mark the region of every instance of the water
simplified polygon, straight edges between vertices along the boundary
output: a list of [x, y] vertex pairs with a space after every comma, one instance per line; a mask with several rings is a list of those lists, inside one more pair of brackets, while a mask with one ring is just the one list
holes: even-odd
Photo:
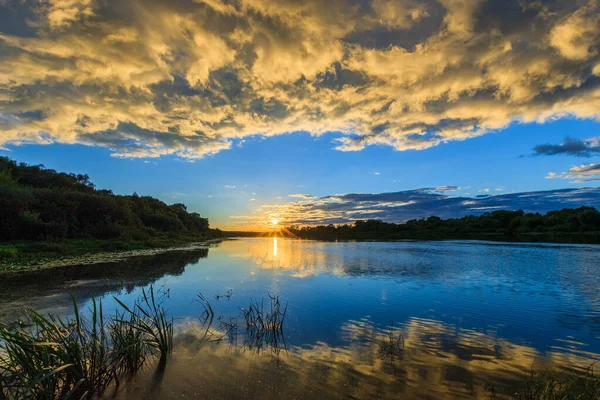
[[[70, 314], [70, 293], [82, 304], [89, 304], [92, 297], [101, 297], [107, 310], [115, 306], [113, 295], [131, 304], [148, 285], [170, 294], [165, 304], [179, 325], [176, 352], [161, 375], [150, 369], [115, 394], [118, 398], [396, 398], [489, 398], [489, 384], [507, 392], [532, 368], [586, 368], [600, 357], [600, 270], [598, 265], [599, 245], [514, 244], [481, 242], [317, 242], [275, 238], [252, 238], [224, 242], [207, 250], [164, 254], [121, 263], [51, 270], [36, 278], [0, 282], [0, 319], [14, 320], [25, 306], [65, 315]], [[218, 317], [211, 328], [216, 338], [225, 330], [219, 323], [241, 318], [239, 308], [273, 294], [288, 304], [283, 340], [276, 349], [267, 345], [261, 349], [245, 346], [243, 337], [231, 344], [226, 338], [219, 343], [202, 340], [199, 318], [203, 308], [194, 300], [199, 292], [208, 298]], [[391, 339], [400, 346], [401, 333], [404, 351], [382, 352]], [[213, 298], [230, 292], [231, 298]]]

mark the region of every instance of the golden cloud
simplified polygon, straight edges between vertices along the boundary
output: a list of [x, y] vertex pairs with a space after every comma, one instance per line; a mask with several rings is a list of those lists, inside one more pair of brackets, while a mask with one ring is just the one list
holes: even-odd
[[449, 141], [466, 139], [505, 127], [512, 122], [541, 122], [566, 116], [598, 119], [600, 107], [600, 7], [596, 0], [576, 2], [558, 1], [550, 5], [536, 1], [468, 0], [376, 0], [362, 4], [350, 0], [318, 1], [215, 0], [174, 2], [151, 0], [132, 2], [81, 0], [52, 0], [30, 4], [28, 16], [0, 30], [0, 146], [30, 143], [79, 143], [106, 147], [120, 157], [158, 157], [169, 153], [192, 159], [231, 148], [232, 142], [254, 134], [268, 136], [302, 130], [317, 135], [332, 131], [341, 135], [333, 147], [343, 151], [355, 151], [374, 144], [388, 145], [398, 150], [423, 149]]
[[[278, 220], [280, 226], [298, 225], [303, 226], [354, 223], [358, 220], [378, 219], [384, 221], [401, 223], [409, 220], [437, 216], [443, 218], [453, 218], [471, 215], [479, 215], [494, 209], [516, 210], [520, 209], [529, 212], [545, 213], [549, 211], [564, 208], [574, 208], [582, 206], [600, 207], [600, 188], [585, 188], [513, 193], [504, 193], [502, 187], [495, 188], [496, 194], [490, 195], [490, 187], [478, 191], [484, 195], [473, 197], [451, 195], [460, 188], [453, 186], [443, 186], [435, 188], [425, 188], [389, 193], [351, 193], [309, 198], [282, 204], [263, 204], [248, 215], [229, 217], [233, 220], [226, 225], [227, 229], [236, 229], [243, 228], [272, 232], [274, 228], [269, 222], [274, 219]], [[560, 174], [550, 173], [547, 178], [577, 179], [578, 183], [582, 181], [598, 180], [600, 173], [600, 163], [572, 167], [569, 171]]]

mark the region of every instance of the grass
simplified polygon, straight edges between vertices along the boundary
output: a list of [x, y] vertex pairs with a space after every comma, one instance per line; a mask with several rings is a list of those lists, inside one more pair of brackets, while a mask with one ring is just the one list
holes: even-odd
[[102, 312], [102, 305], [93, 301], [90, 319], [81, 317], [77, 306], [74, 301], [75, 320], [66, 320], [50, 315], [46, 317], [32, 310], [27, 311], [28, 324], [20, 324], [15, 330], [4, 327], [0, 330], [0, 354], [0, 375], [2, 375], [3, 389], [7, 398], [55, 399], [88, 398], [103, 391], [116, 377], [104, 318]]
[[[287, 311], [287, 304], [283, 306], [278, 296], [269, 296], [270, 302], [267, 307], [263, 298], [260, 302], [252, 300], [247, 308], [240, 308], [240, 317], [229, 317], [226, 321], [221, 315], [217, 318], [219, 325], [216, 331], [210, 330], [215, 319], [215, 313], [208, 299], [199, 292], [197, 300], [205, 310], [200, 314], [200, 321], [202, 329], [201, 339], [210, 342], [220, 342], [226, 339], [230, 345], [237, 345], [240, 337], [242, 338], [241, 344], [244, 349], [259, 352], [266, 348], [277, 354], [286, 347], [284, 331], [284, 324]], [[213, 297], [218, 300], [222, 298], [230, 299], [234, 291], [229, 290], [226, 295], [217, 295]], [[242, 323], [238, 323], [238, 318], [242, 319]]]
[[282, 330], [287, 310], [287, 304], [283, 310], [278, 296], [273, 296], [269, 295], [270, 301], [270, 308], [265, 310], [263, 298], [260, 304], [256, 301], [252, 301], [247, 309], [241, 309], [247, 328], [253, 328], [262, 331], [278, 331]]
[[120, 376], [137, 372], [144, 364], [147, 358], [157, 354], [163, 364], [173, 345], [173, 324], [160, 300], [157, 300], [152, 286], [148, 292], [144, 291], [141, 297], [131, 309], [117, 299], [122, 309], [109, 319], [104, 318], [101, 302], [93, 300], [89, 318], [81, 316], [77, 304], [73, 300], [74, 318], [65, 320], [53, 315], [44, 316], [32, 310], [26, 311], [26, 321], [15, 326], [0, 326], [0, 399], [88, 399], [101, 394], [112, 383], [118, 384]]
[[277, 354], [281, 348], [286, 348], [285, 341], [285, 337], [283, 333], [283, 327], [287, 311], [287, 304], [283, 308], [278, 296], [269, 295], [270, 303], [268, 308], [265, 307], [263, 298], [260, 303], [252, 300], [248, 308], [240, 310], [246, 326], [244, 341], [244, 346], [251, 350], [260, 351], [265, 345]]
[[167, 312], [162, 305], [162, 301], [157, 302], [153, 288], [151, 287], [148, 293], [142, 288], [142, 298], [135, 305], [133, 309], [131, 309], [117, 298], [114, 298], [125, 311], [129, 315], [129, 319], [125, 319], [115, 320], [116, 323], [125, 325], [130, 329], [142, 335], [143, 339], [142, 343], [159, 353], [161, 361], [166, 360], [166, 357], [171, 353], [173, 345], [173, 319], [167, 317]]
[[120, 240], [112, 239], [108, 240], [92, 239], [72, 239], [55, 242], [33, 241], [15, 241], [0, 243], [0, 273], [11, 273], [46, 268], [50, 265], [57, 265], [52, 261], [64, 260], [66, 265], [77, 261], [82, 257], [96, 254], [155, 249], [186, 245], [211, 239], [207, 237], [191, 236], [168, 236], [164, 235], [142, 240]]
[[11, 259], [17, 257], [18, 253], [18, 249], [14, 246], [8, 245], [2, 245], [4, 246], [0, 246], [0, 259]]
[[506, 396], [499, 395], [493, 386], [491, 390], [490, 400], [512, 399], [521, 400], [595, 400], [600, 399], [600, 375], [594, 372], [593, 366], [590, 366], [585, 373], [561, 373], [554, 371], [547, 371], [537, 372], [532, 369], [530, 376], [526, 379], [523, 385], [513, 394]]
[[[115, 297], [118, 307], [113, 316], [106, 318], [103, 312], [102, 303], [93, 299], [87, 317], [82, 315], [77, 304], [73, 298], [74, 319], [65, 319], [49, 314], [45, 316], [33, 310], [26, 310], [24, 322], [10, 326], [0, 323], [0, 400], [33, 399], [47, 400], [58, 399], [89, 399], [101, 396], [108, 386], [119, 384], [120, 378], [134, 376], [146, 363], [149, 358], [159, 357], [158, 370], [163, 370], [168, 356], [173, 350], [174, 322], [163, 305], [170, 291], [155, 291], [151, 285], [149, 290], [142, 289], [142, 294], [131, 307]], [[282, 306], [278, 297], [270, 296], [270, 307], [264, 307], [264, 301], [251, 303], [249, 309], [240, 309], [247, 326], [244, 345], [252, 349], [261, 349], [264, 344], [278, 351], [283, 343], [283, 329], [287, 308]], [[198, 298], [204, 309], [200, 317], [209, 329], [213, 322], [215, 314], [208, 300], [199, 293]], [[230, 320], [228, 334], [235, 330], [237, 337], [237, 321]]]
[[144, 333], [136, 327], [137, 316], [125, 311], [116, 310], [114, 318], [109, 324], [116, 366], [116, 373], [120, 376], [133, 376], [143, 367], [146, 361], [148, 350], [144, 342]]

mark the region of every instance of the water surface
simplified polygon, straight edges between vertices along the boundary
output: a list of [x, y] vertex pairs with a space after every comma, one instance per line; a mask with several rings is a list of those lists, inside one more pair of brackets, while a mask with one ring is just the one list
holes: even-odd
[[[600, 357], [600, 296], [599, 245], [518, 244], [450, 241], [436, 242], [320, 242], [275, 238], [246, 238], [225, 242], [205, 250], [161, 254], [117, 263], [51, 270], [35, 279], [7, 280], [0, 282], [0, 318], [14, 321], [25, 307], [69, 315], [70, 293], [82, 304], [89, 304], [91, 297], [102, 298], [106, 311], [115, 306], [113, 296], [132, 303], [151, 284], [169, 297], [164, 302], [178, 325], [177, 349], [163, 372], [150, 368], [115, 394], [121, 398], [487, 398], [489, 384], [507, 391], [532, 368], [585, 368]], [[203, 308], [196, 300], [198, 292], [208, 298], [217, 316], [210, 330], [214, 338], [225, 331], [222, 321], [240, 321], [240, 307], [247, 307], [251, 300], [269, 299], [268, 294], [276, 295], [288, 305], [282, 341], [274, 346], [253, 347], [241, 340], [206, 341], [200, 318]], [[382, 351], [390, 337], [403, 338], [404, 350], [390, 355]], [[214, 298], [229, 293], [231, 297]]]

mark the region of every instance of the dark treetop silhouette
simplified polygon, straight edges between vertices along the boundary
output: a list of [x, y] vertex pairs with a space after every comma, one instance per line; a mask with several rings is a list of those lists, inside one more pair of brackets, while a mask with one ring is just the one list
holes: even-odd
[[115, 195], [111, 190], [98, 190], [87, 175], [62, 173], [39, 166], [34, 166], [20, 163], [5, 157], [0, 157], [0, 213], [2, 220], [0, 227], [0, 240], [57, 240], [69, 238], [79, 238], [144, 240], [161, 235], [183, 235], [208, 237], [217, 233], [210, 229], [208, 220], [193, 212], [188, 212], [184, 204], [168, 205], [157, 199], [149, 196], [127, 195]]
[[489, 212], [479, 216], [468, 216], [452, 219], [443, 219], [433, 216], [426, 219], [410, 220], [403, 224], [388, 223], [378, 220], [357, 221], [353, 224], [311, 226], [304, 227], [292, 226], [287, 229], [291, 235], [302, 238], [327, 240], [340, 239], [388, 240], [403, 239], [472, 239], [518, 241], [536, 241], [582, 243], [600, 243], [600, 212], [591, 207], [581, 207], [576, 209], [566, 209], [548, 212], [544, 215], [537, 213], [526, 213], [521, 210], [515, 211], [499, 211]]

